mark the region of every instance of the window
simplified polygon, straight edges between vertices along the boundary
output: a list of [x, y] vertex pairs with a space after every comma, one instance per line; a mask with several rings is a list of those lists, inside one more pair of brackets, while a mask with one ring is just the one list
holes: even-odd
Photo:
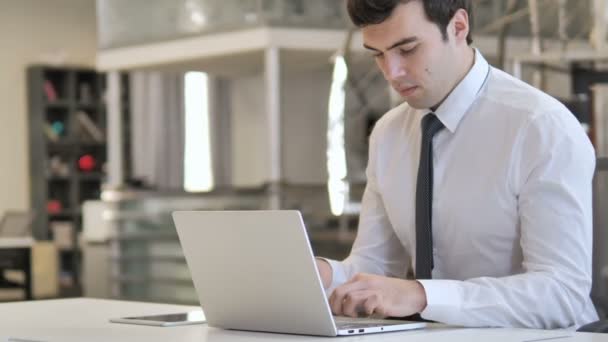
[[347, 164], [346, 164], [344, 115], [345, 107], [345, 84], [348, 72], [346, 63], [342, 56], [336, 56], [328, 107], [327, 157], [328, 183], [328, 190], [331, 210], [332, 214], [338, 216], [343, 214], [349, 201], [349, 185], [346, 180], [347, 174]]
[[200, 72], [189, 72], [185, 74], [184, 90], [185, 112], [185, 142], [184, 165], [184, 187], [187, 192], [203, 192], [210, 191], [213, 187], [213, 175], [211, 159], [211, 146], [210, 142], [208, 77], [207, 74]]

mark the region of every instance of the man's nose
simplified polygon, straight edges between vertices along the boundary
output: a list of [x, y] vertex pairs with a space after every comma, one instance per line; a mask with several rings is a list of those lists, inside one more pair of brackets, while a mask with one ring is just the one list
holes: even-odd
[[406, 75], [405, 67], [402, 60], [398, 58], [392, 57], [386, 57], [386, 68], [385, 75], [388, 80], [393, 80], [397, 79]]

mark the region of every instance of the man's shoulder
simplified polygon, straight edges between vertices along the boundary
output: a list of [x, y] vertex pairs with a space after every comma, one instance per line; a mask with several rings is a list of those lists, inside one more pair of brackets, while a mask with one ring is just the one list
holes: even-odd
[[403, 126], [399, 123], [402, 123], [406, 117], [406, 113], [412, 109], [405, 101], [403, 103], [391, 109], [381, 116], [376, 122], [372, 131], [372, 135], [379, 135], [386, 134], [388, 130], [391, 130]]
[[482, 96], [485, 103], [488, 107], [493, 107], [492, 114], [503, 115], [503, 119], [496, 122], [504, 123], [506, 119], [509, 123], [520, 122], [519, 127], [530, 127], [537, 130], [559, 132], [558, 136], [573, 136], [579, 138], [585, 136], [582, 126], [568, 108], [560, 101], [548, 94], [500, 70], [492, 68], [492, 77], [487, 89]]
[[550, 95], [503, 71], [492, 67], [490, 81], [486, 90], [482, 95], [482, 99], [496, 106], [503, 107], [509, 113], [516, 113], [524, 118], [528, 118], [543, 113], [554, 112], [561, 112], [565, 114], [570, 112], [562, 103]]

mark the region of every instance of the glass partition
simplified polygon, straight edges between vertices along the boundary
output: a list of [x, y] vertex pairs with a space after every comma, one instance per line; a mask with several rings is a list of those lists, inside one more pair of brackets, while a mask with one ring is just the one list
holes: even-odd
[[150, 43], [189, 37], [212, 32], [227, 31], [267, 25], [289, 27], [324, 28], [342, 29], [349, 26], [342, 1], [330, 0], [168, 0], [97, 0], [99, 49], [105, 49]]
[[[168, 194], [148, 192], [120, 194], [122, 198], [108, 200], [110, 209], [103, 213], [111, 228], [111, 237], [109, 241], [110, 258], [109, 263], [111, 297], [120, 299], [191, 304], [197, 304], [198, 301], [171, 216], [174, 210], [253, 210], [266, 208], [266, 194], [262, 191], [240, 192], [214, 193], [210, 195]], [[104, 197], [111, 197], [106, 192]]]

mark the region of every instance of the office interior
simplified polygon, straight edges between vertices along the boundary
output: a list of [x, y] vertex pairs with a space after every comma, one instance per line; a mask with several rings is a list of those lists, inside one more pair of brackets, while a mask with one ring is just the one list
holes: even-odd
[[[300, 210], [315, 254], [337, 259], [346, 258], [356, 234], [367, 161], [368, 136], [374, 124], [386, 111], [400, 103], [362, 45], [361, 33], [350, 22], [342, 0], [0, 0], [0, 124], [0, 302], [12, 302], [80, 297], [191, 305], [199, 303], [170, 213], [177, 210]], [[607, 26], [608, 0], [557, 1], [475, 0], [475, 45], [493, 65], [560, 99], [579, 120], [593, 142], [598, 159], [593, 192], [594, 218], [593, 283], [592, 298], [602, 319], [608, 311], [608, 209], [608, 79]]]

